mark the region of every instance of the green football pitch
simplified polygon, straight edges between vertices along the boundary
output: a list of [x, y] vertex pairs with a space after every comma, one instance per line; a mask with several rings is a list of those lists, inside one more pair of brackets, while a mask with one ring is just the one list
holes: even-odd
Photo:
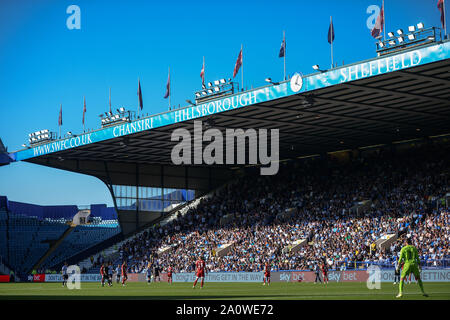
[[[328, 300], [332, 299], [343, 300], [394, 300], [398, 290], [398, 286], [391, 283], [382, 283], [380, 289], [369, 290], [365, 283], [331, 283], [327, 284], [274, 282], [269, 286], [264, 286], [260, 283], [206, 283], [202, 290], [198, 284], [194, 290], [191, 283], [175, 283], [171, 285], [162, 282], [149, 284], [140, 282], [130, 282], [124, 287], [115, 283], [112, 287], [103, 287], [98, 283], [81, 283], [81, 289], [70, 290], [59, 283], [0, 283], [0, 300], [13, 299], [161, 299], [168, 300], [181, 299], [186, 300], [190, 299], [197, 300], [211, 299], [240, 300]], [[429, 294], [428, 298], [422, 296], [417, 284], [413, 283], [404, 285], [404, 294], [401, 300], [450, 300], [450, 283], [424, 283], [425, 291]]]

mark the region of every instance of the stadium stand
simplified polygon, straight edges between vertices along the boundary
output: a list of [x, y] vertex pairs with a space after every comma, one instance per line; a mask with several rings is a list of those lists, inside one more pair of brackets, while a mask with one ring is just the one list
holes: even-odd
[[[124, 260], [117, 250], [120, 247], [128, 241], [133, 238], [141, 236], [147, 232], [148, 228], [141, 228], [144, 230], [135, 232], [134, 235], [130, 236], [126, 239], [115, 243], [111, 246], [99, 252], [95, 252], [92, 256], [78, 263], [81, 268], [85, 268], [87, 273], [99, 273], [101, 263], [105, 261], [113, 261], [118, 263]], [[214, 192], [200, 197], [196, 199], [189, 201], [189, 199], [193, 199], [193, 192], [189, 191], [185, 199], [186, 202], [179, 205], [174, 208], [165, 215], [161, 216], [158, 220], [153, 221], [151, 228], [163, 226], [169, 223], [175, 219], [186, 214], [190, 208], [194, 208], [204, 199], [211, 197]]]
[[71, 220], [78, 210], [77, 206], [73, 205], [67, 206], [43, 206], [31, 204], [12, 201], [8, 201], [8, 207], [10, 212], [14, 214], [19, 214], [28, 216], [35, 217], [41, 220], [43, 219], [63, 221]]
[[148, 260], [157, 259], [157, 263], [164, 269], [171, 265], [177, 272], [193, 270], [193, 263], [200, 254], [205, 255], [209, 271], [261, 271], [266, 261], [271, 261], [275, 270], [312, 270], [316, 262], [324, 260], [330, 265], [330, 269], [352, 269], [367, 266], [368, 262], [392, 268], [401, 244], [395, 240], [387, 246], [380, 246], [387, 235], [412, 236], [426, 267], [438, 267], [446, 264], [449, 257], [449, 216], [448, 205], [450, 152], [448, 142], [435, 142], [403, 149], [376, 148], [359, 153], [336, 154], [329, 157], [314, 157], [283, 162], [277, 176], [261, 176], [248, 167], [247, 174], [225, 186], [173, 210], [151, 226], [123, 240], [114, 209], [101, 205], [91, 205], [88, 225], [71, 225], [70, 220], [78, 211], [77, 206], [61, 206], [61, 216], [57, 212], [58, 206], [44, 207], [10, 201], [0, 196], [0, 255], [18, 273], [27, 273], [44, 257], [36, 272], [59, 268], [63, 261], [93, 257], [91, 262], [83, 265], [90, 268], [89, 273], [97, 272], [101, 261], [111, 261], [116, 265], [126, 259], [131, 272], [143, 272]]
[[8, 246], [7, 235], [7, 213], [6, 209], [2, 208], [1, 210], [0, 208], [0, 256], [5, 260], [8, 255], [8, 249], [7, 244]]
[[[119, 257], [114, 264], [126, 259], [132, 272], [143, 272], [148, 259], [157, 259], [157, 263], [165, 269], [170, 265], [178, 271], [192, 271], [194, 262], [200, 253], [206, 255], [210, 271], [260, 271], [266, 261], [270, 260], [278, 270], [311, 270], [316, 262], [326, 260], [332, 269], [350, 269], [367, 266], [368, 261], [393, 268], [401, 243], [395, 242], [387, 250], [376, 246], [376, 241], [387, 234], [412, 236], [421, 253], [421, 257], [427, 266], [440, 266], [449, 259], [449, 223], [448, 202], [443, 201], [448, 194], [450, 153], [448, 142], [443, 144], [427, 144], [402, 150], [378, 149], [359, 154], [352, 154], [344, 161], [338, 158], [304, 159], [285, 163], [277, 176], [263, 177], [256, 175], [247, 175], [225, 188], [212, 198], [204, 200], [185, 214], [162, 226], [155, 226], [121, 244], [117, 250]], [[224, 257], [215, 256], [217, 248], [231, 243], [233, 247]], [[294, 252], [285, 250], [301, 239], [307, 239], [308, 243]]]
[[95, 216], [91, 216], [87, 224], [76, 226], [71, 224], [72, 219], [78, 212], [77, 206], [42, 206], [12, 201], [8, 201], [7, 197], [1, 195], [0, 200], [0, 255], [7, 266], [23, 277], [30, 273], [35, 266], [40, 266], [40, 261], [44, 259], [41, 271], [47, 269], [69, 257], [76, 255], [80, 252], [92, 247], [111, 237], [120, 233], [120, 229], [114, 208], [109, 208], [104, 205], [92, 205], [92, 211]]
[[41, 267], [45, 269], [50, 268], [61, 263], [80, 252], [88, 249], [120, 233], [117, 222], [113, 223], [111, 221], [107, 221], [104, 225], [77, 226], [62, 242], [58, 247], [45, 261]]
[[35, 217], [10, 213], [8, 219], [8, 212], [5, 210], [0, 211], [0, 239], [1, 239], [0, 254], [17, 273], [25, 273], [29, 271], [37, 261], [49, 248], [50, 242], [59, 238], [69, 226], [54, 221], [40, 220]]

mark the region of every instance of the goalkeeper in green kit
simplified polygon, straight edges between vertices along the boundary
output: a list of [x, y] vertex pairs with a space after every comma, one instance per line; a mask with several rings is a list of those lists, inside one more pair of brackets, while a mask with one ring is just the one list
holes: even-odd
[[401, 298], [403, 294], [403, 288], [404, 280], [409, 274], [413, 273], [418, 283], [422, 293], [425, 297], [429, 296], [424, 292], [423, 285], [422, 281], [420, 277], [420, 262], [418, 252], [416, 248], [412, 244], [411, 238], [407, 238], [405, 241], [405, 246], [401, 250], [399, 260], [398, 259], [397, 272], [400, 269], [402, 262], [404, 263], [401, 275], [399, 287], [399, 294], [395, 297]]

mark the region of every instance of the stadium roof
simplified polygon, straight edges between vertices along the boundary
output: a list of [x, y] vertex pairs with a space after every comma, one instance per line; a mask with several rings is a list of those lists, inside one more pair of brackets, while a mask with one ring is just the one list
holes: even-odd
[[[398, 141], [450, 133], [450, 42], [445, 41], [320, 72], [308, 75], [295, 75], [289, 80], [238, 93], [196, 106], [190, 106], [135, 120], [128, 124], [121, 124], [19, 151], [8, 154], [16, 161], [25, 161], [66, 170], [93, 175], [105, 180], [105, 167], [115, 184], [133, 184], [132, 174], [146, 172], [153, 182], [144, 182], [149, 186], [156, 186], [160, 184], [157, 177], [165, 176], [165, 186], [196, 188], [208, 179], [226, 180], [229, 167], [204, 165], [174, 166], [171, 160], [171, 150], [179, 142], [171, 141], [171, 133], [178, 128], [184, 128], [193, 133], [194, 120], [214, 119], [214, 127], [224, 131], [228, 128], [280, 129], [280, 160], [302, 156], [388, 143]], [[205, 166], [209, 173], [205, 174]]]

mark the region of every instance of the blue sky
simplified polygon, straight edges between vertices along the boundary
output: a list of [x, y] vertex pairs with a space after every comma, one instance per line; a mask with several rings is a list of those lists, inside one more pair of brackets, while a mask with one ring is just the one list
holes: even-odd
[[[140, 78], [144, 103], [143, 113], [154, 114], [168, 110], [168, 101], [164, 97], [169, 65], [171, 70], [172, 105], [186, 105], [185, 99], [194, 99], [194, 92], [201, 88], [200, 69], [205, 55], [207, 81], [231, 77], [240, 46], [244, 45], [243, 66], [245, 87], [265, 85], [264, 78], [271, 77], [275, 82], [283, 78], [283, 60], [278, 57], [283, 31], [286, 31], [287, 53], [286, 63], [288, 74], [300, 71], [304, 74], [312, 73], [312, 64], [330, 67], [330, 46], [327, 41], [329, 22], [332, 14], [335, 32], [334, 59], [340, 65], [375, 57], [375, 43], [366, 24], [370, 15], [366, 11], [371, 4], [381, 6], [381, 0], [259, 1], [105, 1], [94, 0], [44, 1], [2, 0], [0, 6], [0, 137], [11, 152], [19, 149], [27, 141], [28, 133], [43, 129], [57, 132], [59, 105], [63, 106], [63, 131], [82, 132], [82, 104], [84, 95], [87, 103], [86, 128], [100, 128], [99, 114], [108, 110], [108, 91], [111, 86], [113, 106], [137, 110], [137, 83]], [[106, 203], [112, 206], [112, 199], [106, 187], [96, 178], [21, 162], [0, 168], [0, 195], [6, 195], [11, 200], [41, 204], [77, 204]], [[387, 32], [423, 21], [426, 26], [440, 26], [437, 0], [384, 0]], [[66, 25], [68, 5], [77, 4], [81, 10], [81, 30], [69, 30]]]

